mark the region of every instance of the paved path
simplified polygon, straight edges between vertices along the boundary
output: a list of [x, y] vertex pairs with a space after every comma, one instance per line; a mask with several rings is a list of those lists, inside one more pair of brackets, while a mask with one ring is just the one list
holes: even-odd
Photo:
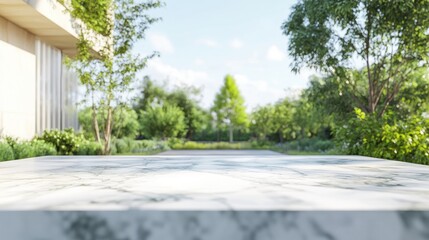
[[170, 156], [221, 156], [219, 155], [226, 156], [264, 156], [279, 155], [283, 155], [281, 154], [273, 151], [267, 150], [169, 150], [171, 151], [166, 151], [159, 154], [157, 155]]
[[[84, 227], [91, 223], [95, 226], [106, 224], [122, 229], [123, 223], [133, 229], [122, 233], [137, 232], [143, 234], [139, 237], [119, 237], [110, 239], [170, 239], [174, 235], [181, 239], [377, 239], [429, 239], [429, 167], [420, 165], [362, 157], [346, 156], [288, 156], [266, 151], [172, 151], [157, 156], [67, 157], [49, 157], [0, 163], [0, 219], [1, 233], [8, 239], [61, 239], [62, 234], [73, 232], [76, 226]], [[296, 228], [307, 233], [302, 236], [288, 230]], [[69, 226], [72, 230], [59, 229], [60, 225]], [[259, 230], [268, 232], [264, 235], [255, 235]], [[369, 235], [361, 236], [362, 231], [371, 231]], [[58, 238], [46, 238], [47, 233]], [[149, 231], [150, 237], [143, 235], [145, 231]], [[166, 231], [173, 235], [161, 235]], [[107, 228], [110, 233], [118, 231]]]

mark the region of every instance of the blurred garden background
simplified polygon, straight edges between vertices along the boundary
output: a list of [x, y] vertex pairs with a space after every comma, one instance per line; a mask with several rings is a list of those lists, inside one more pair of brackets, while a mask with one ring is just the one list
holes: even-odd
[[[97, 155], [122, 154], [127, 155], [152, 154], [171, 149], [268, 149], [288, 154], [340, 154], [369, 156], [429, 165], [429, 77], [428, 73], [429, 39], [429, 1], [404, 1], [358, 0], [334, 1], [299, 0], [288, 3], [273, 1], [261, 14], [254, 30], [264, 37], [249, 36], [251, 30], [241, 27], [244, 21], [240, 16], [229, 19], [230, 23], [241, 22], [236, 26], [247, 31], [243, 36], [238, 33], [228, 35], [231, 40], [227, 56], [235, 49], [249, 57], [245, 67], [228, 64], [222, 68], [209, 62], [196, 53], [188, 50], [185, 57], [173, 54], [175, 46], [159, 32], [178, 27], [170, 17], [194, 5], [198, 14], [176, 20], [179, 25], [183, 20], [197, 22], [203, 8], [209, 5], [153, 1], [109, 0], [96, 1], [72, 0], [68, 10], [77, 18], [81, 19], [94, 31], [106, 37], [109, 44], [98, 56], [89, 51], [90, 42], [84, 32], [80, 37], [78, 57], [68, 60], [68, 65], [80, 76], [82, 100], [78, 107], [80, 130], [49, 130], [31, 140], [17, 139], [3, 135], [0, 144], [0, 161], [48, 155]], [[203, 45], [209, 48], [204, 56], [219, 61], [218, 56], [222, 49], [220, 41], [204, 38], [207, 34], [196, 31], [186, 35], [183, 27], [180, 32], [166, 32], [178, 39], [196, 35], [193, 47], [187, 45], [190, 41], [178, 42], [177, 48], [190, 48]], [[174, 68], [165, 62], [184, 61], [189, 58], [200, 71]], [[260, 43], [252, 42], [251, 38], [267, 41], [259, 52], [255, 50]], [[250, 4], [242, 10], [255, 12], [259, 5]], [[231, 9], [246, 5], [246, 0], [230, 5]], [[264, 19], [269, 18], [268, 9], [273, 9], [273, 23]], [[263, 66], [261, 73], [254, 73], [255, 66]], [[223, 26], [212, 25], [213, 34]], [[242, 73], [246, 72], [258, 78], [244, 77]], [[154, 33], [147, 29], [161, 25]], [[216, 16], [209, 12], [206, 17], [210, 20]], [[269, 24], [269, 31], [259, 24]], [[246, 50], [246, 44], [256, 48]], [[163, 76], [160, 69], [169, 70]], [[206, 77], [215, 70], [214, 77]], [[224, 31], [233, 31], [229, 25]], [[195, 30], [203, 27], [191, 25]], [[302, 81], [296, 85], [288, 83]], [[150, 43], [159, 49], [152, 49]]]

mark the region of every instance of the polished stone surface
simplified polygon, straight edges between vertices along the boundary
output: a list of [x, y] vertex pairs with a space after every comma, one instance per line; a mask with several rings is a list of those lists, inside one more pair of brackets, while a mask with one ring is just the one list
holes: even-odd
[[0, 226], [5, 227], [0, 233], [10, 239], [230, 239], [429, 239], [429, 166], [355, 156], [289, 156], [268, 152], [240, 151], [223, 152], [205, 151], [194, 152], [182, 151], [153, 156], [76, 157], [49, 157], [0, 163]]
[[165, 210], [311, 210], [429, 210], [429, 166], [361, 157], [345, 156], [318, 156], [252, 155], [237, 155], [221, 155], [152, 156], [130, 157], [126, 156], [106, 157], [49, 157], [0, 163], [0, 209], [15, 210], [115, 210], [129, 209]]

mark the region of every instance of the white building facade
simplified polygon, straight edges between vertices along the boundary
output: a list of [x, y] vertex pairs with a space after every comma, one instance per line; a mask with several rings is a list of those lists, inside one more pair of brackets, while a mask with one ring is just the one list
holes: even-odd
[[63, 6], [54, 0], [0, 0], [0, 135], [17, 137], [23, 139], [29, 139], [47, 129], [58, 129], [73, 128], [77, 129], [78, 125], [76, 106], [77, 100], [77, 77], [64, 66], [64, 57], [75, 55], [78, 36], [73, 26], [73, 20], [66, 12]]

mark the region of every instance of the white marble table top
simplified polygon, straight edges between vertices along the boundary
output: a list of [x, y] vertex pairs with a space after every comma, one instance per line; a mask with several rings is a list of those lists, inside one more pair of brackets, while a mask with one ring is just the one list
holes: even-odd
[[6, 162], [0, 163], [0, 210], [123, 210], [127, 209], [150, 210], [261, 210], [290, 211], [313, 210], [317, 211], [334, 210], [429, 210], [429, 166], [355, 156], [289, 156], [277, 154], [249, 152], [242, 154], [206, 154], [200, 152], [192, 155], [176, 155], [170, 154], [151, 156], [71, 157], [48, 157]]

